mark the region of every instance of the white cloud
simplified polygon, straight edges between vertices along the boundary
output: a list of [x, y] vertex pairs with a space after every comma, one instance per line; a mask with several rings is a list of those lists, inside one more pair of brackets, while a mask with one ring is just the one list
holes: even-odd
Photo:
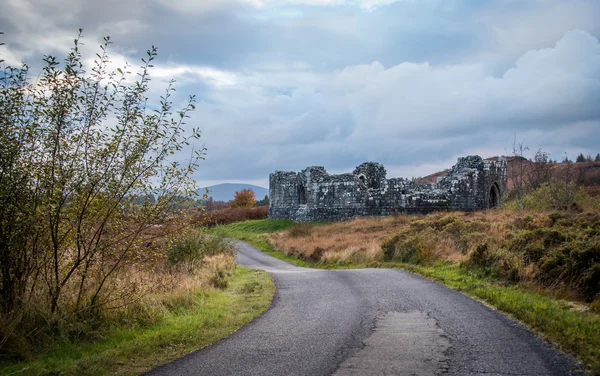
[[16, 53], [8, 49], [3, 49], [3, 47], [0, 47], [0, 60], [4, 60], [5, 64], [11, 66], [15, 67], [19, 67], [22, 63], [22, 60], [20, 56]]
[[288, 5], [330, 6], [356, 6], [366, 10], [370, 10], [402, 0], [204, 0], [200, 1], [194, 0], [154, 0], [158, 3], [183, 13], [204, 13], [228, 9], [237, 6], [249, 5], [259, 9], [267, 6], [276, 7]]
[[265, 3], [274, 4], [280, 4], [285, 3], [290, 4], [303, 5], [324, 6], [343, 5], [358, 6], [362, 8], [367, 10], [371, 10], [377, 7], [390, 4], [400, 0], [261, 0]]
[[151, 70], [152, 76], [161, 79], [174, 79], [178, 81], [183, 81], [188, 84], [192, 81], [200, 79], [200, 80], [218, 87], [235, 85], [237, 81], [237, 77], [235, 73], [217, 69], [212, 67], [187, 65], [169, 64], [165, 65], [158, 65]]
[[233, 7], [245, 3], [252, 3], [252, 0], [175, 0], [154, 0], [156, 3], [178, 11], [182, 13], [193, 14], [203, 13], [221, 10]]
[[476, 24], [484, 26], [484, 30], [490, 34], [486, 36], [487, 41], [486, 46], [480, 51], [476, 51], [471, 58], [475, 61], [492, 62], [518, 56], [526, 51], [554, 44], [559, 39], [568, 31], [576, 29], [584, 30], [593, 35], [600, 35], [600, 23], [597, 16], [600, 12], [600, 2], [593, 0], [574, 0], [568, 1], [550, 0], [542, 1], [502, 2], [490, 3], [488, 7], [483, 7], [469, 17]]
[[484, 65], [463, 65], [433, 66], [427, 63], [404, 63], [385, 69], [379, 63], [350, 67], [334, 75], [320, 87], [323, 92], [341, 102], [353, 113], [359, 124], [371, 124], [362, 130], [368, 134], [415, 135], [425, 132], [444, 132], [500, 125], [511, 127], [519, 125], [529, 127], [552, 127], [570, 122], [600, 118], [600, 109], [597, 105], [600, 101], [600, 45], [597, 39], [582, 31], [568, 32], [553, 48], [527, 52], [515, 62], [515, 68], [509, 69], [500, 79], [485, 74]]

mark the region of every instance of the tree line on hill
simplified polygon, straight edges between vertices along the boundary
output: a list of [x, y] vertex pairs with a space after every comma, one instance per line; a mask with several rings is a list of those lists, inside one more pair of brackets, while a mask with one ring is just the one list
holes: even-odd
[[[269, 206], [269, 198], [266, 194], [263, 199], [257, 200], [254, 191], [251, 189], [244, 189], [235, 192], [232, 200], [228, 201], [216, 201], [211, 197], [207, 197], [197, 198], [193, 196], [175, 195], [173, 198], [173, 208], [177, 209], [198, 208], [203, 208], [207, 210], [219, 210], [231, 207], [231, 208], [242, 207], [252, 207]], [[157, 200], [153, 194], [135, 194], [131, 196], [131, 202], [136, 205], [143, 206], [147, 203], [154, 204]]]
[[[509, 161], [508, 172], [510, 190], [508, 198], [516, 198], [516, 203], [521, 213], [524, 209], [526, 196], [530, 193], [535, 192], [544, 195], [544, 199], [548, 204], [556, 209], [570, 208], [574, 203], [576, 197], [582, 195], [582, 185], [589, 184], [600, 183], [600, 177], [594, 170], [590, 175], [586, 165], [580, 166], [572, 162], [566, 155], [561, 164], [551, 160], [548, 153], [539, 148], [531, 159], [525, 158], [525, 153], [529, 148], [514, 140], [512, 156]], [[581, 152], [575, 161], [579, 163], [588, 162], [600, 162], [600, 153], [593, 159], [589, 154], [586, 158]]]
[[600, 153], [598, 153], [593, 160], [591, 155], [584, 156], [583, 153], [580, 153], [576, 159], [576, 162], [600, 162]]

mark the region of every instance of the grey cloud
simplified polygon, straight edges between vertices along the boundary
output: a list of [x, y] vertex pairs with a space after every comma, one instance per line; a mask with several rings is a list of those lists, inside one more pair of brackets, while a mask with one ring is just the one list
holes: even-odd
[[[185, 93], [198, 93], [198, 107], [189, 124], [201, 126], [209, 154], [197, 178], [202, 179], [261, 179], [274, 169], [296, 170], [311, 164], [325, 165], [329, 170], [346, 171], [364, 160], [377, 160], [402, 171], [402, 166], [425, 164], [436, 166], [468, 152], [496, 153], [506, 150], [515, 134], [522, 136], [532, 149], [543, 147], [554, 153], [576, 150], [593, 153], [600, 141], [597, 130], [600, 126], [600, 44], [599, 2], [594, 0], [500, 1], [401, 1], [366, 12], [359, 7], [343, 6], [322, 7], [268, 2], [263, 9], [238, 0], [184, 1], [68, 1], [60, 2], [11, 0], [3, 9], [0, 19], [10, 53], [34, 63], [44, 53], [61, 52], [70, 45], [78, 27], [84, 27], [86, 45], [95, 46], [105, 34], [113, 36], [115, 51], [136, 65], [139, 55], [152, 44], [159, 46], [157, 65], [165, 69], [181, 67], [210, 67], [233, 76], [232, 82], [220, 83], [193, 72], [174, 75], [179, 82], [175, 102], [182, 102]], [[162, 86], [164, 77], [153, 82], [153, 96]]]
[[[397, 166], [449, 160], [472, 151], [508, 152], [513, 137], [531, 137], [528, 144], [533, 150], [542, 147], [560, 157], [563, 152], [577, 147], [589, 148], [600, 144], [600, 136], [594, 129], [600, 128], [600, 74], [600, 42], [583, 30], [568, 33], [551, 48], [528, 52], [516, 61], [514, 67], [498, 78], [486, 74], [484, 66], [465, 64], [445, 66], [405, 63], [387, 68], [378, 63], [350, 67], [321, 77], [317, 86], [299, 89], [292, 96], [265, 98], [263, 104], [236, 121], [221, 120], [231, 139], [226, 148], [209, 149], [210, 176], [226, 178], [229, 168], [255, 178], [275, 169], [299, 169], [311, 164], [324, 165], [328, 168], [346, 170], [363, 161], [369, 159]], [[273, 119], [268, 108], [276, 108], [281, 117]], [[579, 137], [564, 137], [571, 129], [579, 131]], [[263, 156], [260, 163], [255, 163], [258, 155]]]

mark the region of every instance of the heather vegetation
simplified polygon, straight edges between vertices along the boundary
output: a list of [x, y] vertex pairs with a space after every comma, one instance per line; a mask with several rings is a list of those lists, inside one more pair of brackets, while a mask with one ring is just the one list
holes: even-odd
[[416, 264], [427, 265], [440, 260], [458, 259], [465, 269], [478, 271], [507, 283], [521, 283], [539, 286], [563, 292], [564, 296], [590, 301], [598, 298], [600, 293], [600, 215], [596, 213], [571, 214], [559, 213], [530, 215], [513, 217], [502, 213], [485, 213], [466, 216], [460, 212], [445, 215], [429, 216], [413, 221], [405, 228], [382, 243], [383, 259]]
[[266, 219], [268, 217], [269, 203], [269, 199], [267, 195], [261, 200], [256, 200], [253, 189], [243, 189], [235, 192], [233, 198], [228, 202], [215, 202], [210, 198], [205, 200], [206, 206], [198, 210], [189, 211], [191, 225], [197, 228], [206, 228], [250, 220]]
[[190, 220], [193, 226], [198, 227], [210, 227], [249, 220], [253, 220], [266, 219], [268, 215], [268, 206], [262, 206], [258, 207], [246, 207], [226, 208], [217, 210], [205, 211], [199, 211], [192, 215]]

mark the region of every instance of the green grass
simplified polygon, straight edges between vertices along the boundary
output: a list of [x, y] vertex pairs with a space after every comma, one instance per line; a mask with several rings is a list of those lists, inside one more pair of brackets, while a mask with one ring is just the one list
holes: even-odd
[[284, 219], [278, 219], [274, 220], [268, 219], [262, 219], [260, 220], [252, 220], [223, 225], [216, 226], [211, 229], [214, 232], [218, 233], [223, 231], [229, 234], [236, 234], [253, 235], [280, 232], [294, 225], [295, 221]]
[[239, 239], [244, 241], [250, 244], [264, 252], [278, 259], [289, 262], [302, 267], [314, 267], [314, 265], [294, 257], [288, 256], [280, 252], [276, 251], [268, 240], [266, 235], [279, 232], [287, 229], [296, 223], [290, 220], [276, 220], [264, 219], [262, 220], [253, 220], [224, 225], [215, 226], [208, 231], [211, 233], [223, 237]]
[[92, 343], [60, 343], [35, 359], [27, 362], [11, 363], [0, 363], [0, 374], [36, 375], [45, 374], [78, 375], [103, 375], [107, 374], [128, 375], [139, 374], [159, 365], [169, 362], [197, 349], [201, 348], [231, 334], [268, 308], [274, 293], [274, 284], [267, 273], [238, 266], [227, 290], [216, 290], [199, 291], [196, 295], [192, 306], [169, 313], [157, 324], [141, 328], [114, 328], [103, 340]]
[[532, 290], [527, 287], [503, 283], [448, 262], [440, 262], [427, 266], [393, 262], [358, 264], [347, 262], [330, 263], [322, 262], [312, 264], [284, 254], [275, 250], [265, 236], [271, 226], [278, 229], [272, 232], [281, 231], [294, 224], [266, 220], [237, 223], [233, 225], [220, 226], [217, 230], [219, 234], [244, 240], [266, 253], [299, 266], [327, 269], [340, 269], [370, 267], [386, 267], [403, 269], [444, 284], [449, 287], [481, 300], [520, 321], [530, 328], [538, 332], [565, 351], [574, 355], [584, 363], [592, 374], [600, 375], [600, 316], [593, 313], [576, 311], [565, 302], [554, 298], [548, 293]]

